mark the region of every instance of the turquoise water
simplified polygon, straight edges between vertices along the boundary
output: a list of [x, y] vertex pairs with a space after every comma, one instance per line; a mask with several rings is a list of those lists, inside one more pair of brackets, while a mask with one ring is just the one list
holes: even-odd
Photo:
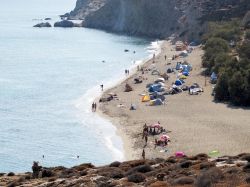
[[[101, 31], [79, 28], [66, 29], [60, 28], [33, 28], [32, 26], [40, 21], [32, 19], [41, 19], [47, 17], [52, 17], [54, 22], [58, 16], [74, 8], [75, 1], [65, 0], [0, 0], [0, 129], [0, 172], [14, 171], [18, 172], [30, 170], [33, 161], [37, 159], [43, 166], [54, 166], [58, 165], [71, 166], [85, 162], [92, 162], [97, 165], [105, 164], [114, 160], [123, 159], [121, 139], [115, 135], [115, 129], [110, 122], [90, 112], [90, 104], [95, 97], [100, 94], [99, 85], [104, 83], [104, 87], [118, 78], [124, 76], [124, 69], [129, 68], [134, 60], [139, 60], [149, 55], [145, 48], [150, 45], [150, 41], [143, 39], [110, 34]], [[136, 52], [123, 53], [125, 48]]]

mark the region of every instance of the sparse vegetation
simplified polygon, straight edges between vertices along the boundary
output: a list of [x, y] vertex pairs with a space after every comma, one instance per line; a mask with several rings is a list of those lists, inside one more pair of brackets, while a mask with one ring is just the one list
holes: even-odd
[[[250, 35], [249, 31], [246, 31], [245, 37], [246, 38], [242, 39], [243, 34], [241, 30], [240, 25], [238, 21], [231, 21], [227, 22], [215, 23], [210, 23], [209, 26], [208, 32], [203, 36], [203, 40], [205, 43], [204, 49], [205, 53], [203, 57], [203, 65], [206, 69], [205, 73], [209, 75], [213, 72], [218, 73], [218, 81], [215, 88], [215, 99], [219, 101], [229, 101], [236, 105], [250, 106], [250, 44], [249, 40]], [[236, 56], [232, 54], [236, 52]], [[244, 42], [240, 41], [243, 40]]]

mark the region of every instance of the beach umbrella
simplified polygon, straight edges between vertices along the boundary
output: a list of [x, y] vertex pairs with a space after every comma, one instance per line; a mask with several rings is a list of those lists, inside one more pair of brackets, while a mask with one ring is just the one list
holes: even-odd
[[209, 156], [212, 157], [216, 157], [220, 154], [218, 150], [214, 150], [210, 152], [209, 151]]
[[159, 138], [164, 141], [166, 140], [169, 140], [170, 138], [170, 137], [166, 135], [163, 135]]
[[151, 125], [152, 128], [160, 128], [160, 124], [156, 123], [156, 124]]

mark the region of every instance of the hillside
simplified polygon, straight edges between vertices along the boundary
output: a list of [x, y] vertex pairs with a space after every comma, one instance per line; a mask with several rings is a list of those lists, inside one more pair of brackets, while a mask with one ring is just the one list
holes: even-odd
[[192, 40], [199, 39], [205, 30], [207, 21], [226, 20], [236, 17], [243, 17], [246, 12], [250, 9], [249, 1], [247, 0], [199, 0], [144, 0], [96, 0], [92, 1], [88, 0], [78, 0], [75, 9], [67, 15], [69, 19], [83, 19], [83, 26], [86, 27], [101, 29], [108, 31], [125, 33], [131, 35], [137, 35], [158, 38], [165, 38], [174, 33], [179, 36], [187, 40]]
[[96, 167], [91, 164], [84, 164], [70, 168], [61, 167], [47, 168], [40, 168], [35, 172], [15, 175], [13, 172], [0, 177], [0, 186], [9, 186], [7, 187], [19, 186], [28, 187], [28, 186], [51, 187], [116, 187], [124, 187], [133, 186], [140, 187], [144, 186], [153, 187], [184, 186], [192, 186], [203, 187], [218, 186], [222, 187], [227, 186], [237, 186], [246, 187], [250, 185], [250, 154], [242, 154], [237, 156], [231, 157], [226, 156], [215, 159], [208, 158], [207, 154], [201, 154], [191, 157], [184, 157], [178, 158], [174, 157], [170, 157], [166, 159], [141, 160], [137, 160], [122, 162], [114, 162], [109, 165], [100, 167]]

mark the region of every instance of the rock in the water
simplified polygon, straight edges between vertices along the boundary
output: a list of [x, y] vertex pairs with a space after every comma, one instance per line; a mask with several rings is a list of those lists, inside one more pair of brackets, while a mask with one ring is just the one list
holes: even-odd
[[63, 27], [67, 28], [74, 27], [74, 23], [72, 21], [64, 20], [62, 21], [56, 22], [54, 25], [54, 27]]
[[43, 27], [51, 27], [51, 24], [48, 22], [44, 22], [37, 24], [32, 27], [40, 27], [38, 28]]

